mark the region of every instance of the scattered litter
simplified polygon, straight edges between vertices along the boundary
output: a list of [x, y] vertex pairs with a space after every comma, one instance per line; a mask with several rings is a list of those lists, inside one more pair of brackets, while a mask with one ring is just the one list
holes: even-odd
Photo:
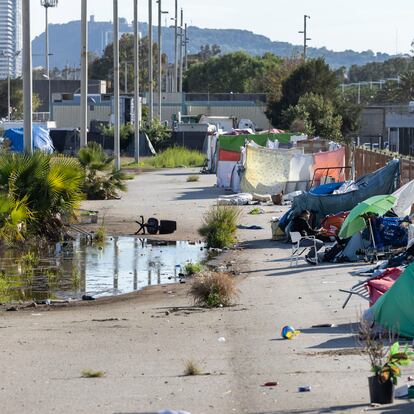
[[234, 195], [224, 196], [219, 197], [217, 201], [218, 205], [237, 205], [235, 206], [247, 205], [253, 202], [253, 197], [251, 194], [247, 193], [242, 193]]
[[408, 385], [404, 385], [395, 389], [394, 393], [394, 397], [396, 398], [400, 398], [408, 396], [409, 390]]
[[299, 330], [295, 330], [292, 326], [284, 326], [282, 330], [281, 335], [284, 339], [288, 339], [290, 340], [294, 338], [300, 334], [300, 332]]
[[40, 313], [32, 313], [31, 316], [35, 316], [35, 317], [44, 315]]
[[319, 324], [317, 325], [313, 325], [312, 328], [334, 328], [338, 326], [335, 324]]
[[276, 381], [272, 382], [266, 382], [266, 383], [261, 386], [263, 387], [272, 387], [277, 386], [280, 384]]
[[92, 301], [96, 299], [92, 296], [88, 295], [83, 295], [82, 298], [83, 301]]
[[406, 379], [409, 381], [414, 381], [414, 376], [410, 376]]
[[252, 196], [254, 201], [257, 201], [265, 203], [271, 203], [273, 204], [271, 195], [269, 194], [264, 195], [256, 194], [254, 193]]
[[12, 307], [8, 307], [6, 310], [7, 312], [18, 311], [18, 308], [15, 306], [10, 306]]
[[218, 337], [218, 342], [222, 342], [222, 343], [226, 342], [226, 339], [224, 337], [220, 337], [219, 339]]
[[310, 384], [309, 386], [302, 386], [298, 388], [298, 392], [310, 392], [312, 388], [311, 388]]
[[250, 210], [251, 211], [247, 214], [254, 215], [260, 215], [265, 214], [265, 211], [262, 209], [257, 207]]
[[245, 225], [238, 225], [237, 227], [238, 229], [255, 230], [262, 230], [263, 228], [263, 227], [256, 225], [247, 226]]

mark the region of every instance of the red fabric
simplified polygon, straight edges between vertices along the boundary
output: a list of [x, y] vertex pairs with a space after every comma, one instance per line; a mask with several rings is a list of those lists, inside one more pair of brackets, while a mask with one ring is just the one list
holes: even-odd
[[345, 220], [349, 214], [349, 212], [343, 212], [333, 215], [329, 215], [325, 217], [322, 221], [321, 226], [321, 232], [324, 236], [328, 236], [329, 237], [334, 236], [334, 237], [338, 236], [340, 230]]
[[219, 161], [239, 161], [241, 157], [241, 153], [239, 152], [229, 151], [220, 149], [219, 152]]
[[371, 280], [367, 282], [367, 288], [369, 292], [370, 300], [370, 306], [374, 305], [379, 298], [386, 292], [387, 292], [394, 283], [402, 273], [402, 270], [399, 268], [389, 268], [381, 275], [377, 278]]

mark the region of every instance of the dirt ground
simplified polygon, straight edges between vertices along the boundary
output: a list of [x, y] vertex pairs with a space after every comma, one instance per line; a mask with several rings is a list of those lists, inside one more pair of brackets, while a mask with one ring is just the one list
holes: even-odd
[[[368, 411], [395, 414], [414, 412], [413, 404], [400, 399], [390, 406], [370, 407], [367, 378], [370, 374], [367, 358], [359, 354], [356, 334], [358, 315], [368, 304], [354, 297], [343, 311], [344, 295], [337, 289], [350, 287], [358, 279], [348, 274], [358, 266], [343, 264], [310, 267], [303, 260], [297, 268], [289, 268], [290, 246], [270, 241], [270, 217], [278, 214], [279, 207], [264, 207], [266, 215], [249, 216], [245, 207], [242, 223], [262, 225], [263, 230], [243, 230], [239, 232], [242, 250], [224, 252], [216, 261], [238, 272], [239, 295], [236, 306], [213, 310], [194, 308], [187, 294], [188, 285], [171, 285], [153, 288], [115, 300], [107, 300], [51, 310], [39, 309], [0, 313], [1, 356], [0, 363], [0, 411], [7, 414], [38, 413], [154, 413], [164, 409], [186, 410], [193, 414], [210, 413], [360, 413]], [[218, 190], [212, 188], [214, 176], [202, 176], [199, 183], [186, 183], [185, 178], [193, 171], [179, 170], [145, 173], [129, 183], [130, 192], [119, 201], [85, 203], [86, 208], [106, 209], [105, 224], [114, 232], [132, 234], [132, 218], [140, 214], [178, 220], [179, 225], [178, 239], [197, 239], [196, 229], [206, 208], [215, 202]], [[302, 331], [293, 341], [281, 340], [280, 330], [287, 323]], [[190, 359], [199, 364], [204, 375], [183, 377], [185, 362]], [[106, 371], [103, 378], [81, 379], [81, 370], [88, 369]], [[414, 372], [414, 368], [404, 369], [401, 385]], [[309, 385], [311, 392], [299, 393], [298, 387]], [[261, 385], [273, 380], [279, 384], [269, 388]], [[312, 328], [322, 324], [336, 324], [329, 328]]]

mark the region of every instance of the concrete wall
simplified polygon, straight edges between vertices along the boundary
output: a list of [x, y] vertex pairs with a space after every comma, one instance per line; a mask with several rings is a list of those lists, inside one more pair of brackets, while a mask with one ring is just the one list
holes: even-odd
[[[65, 128], [74, 129], [80, 127], [80, 109], [79, 105], [71, 105], [67, 104], [63, 105], [53, 104], [53, 117], [57, 128]], [[93, 120], [105, 122], [110, 122], [111, 114], [111, 105], [100, 105], [96, 104], [88, 107], [88, 123]]]

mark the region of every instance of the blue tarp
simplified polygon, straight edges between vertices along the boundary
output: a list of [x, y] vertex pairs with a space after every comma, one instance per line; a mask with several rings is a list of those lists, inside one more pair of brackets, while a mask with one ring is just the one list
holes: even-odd
[[400, 163], [398, 159], [393, 159], [386, 166], [374, 172], [361, 177], [356, 182], [359, 190], [341, 194], [336, 194], [320, 195], [309, 193], [305, 193], [294, 198], [292, 206], [295, 214], [299, 214], [302, 210], [308, 210], [312, 212], [316, 220], [316, 226], [326, 216], [330, 214], [336, 214], [343, 211], [350, 211], [359, 203], [375, 195], [391, 194], [396, 190], [400, 173]]
[[[39, 126], [33, 126], [33, 150], [40, 150], [47, 153], [51, 153], [55, 150], [51, 139], [48, 130], [43, 128]], [[15, 129], [9, 129], [4, 132], [4, 137], [11, 141], [11, 145], [10, 150], [17, 152], [23, 152], [24, 144], [24, 128], [17, 128]]]
[[344, 183], [342, 182], [338, 182], [336, 183], [332, 183], [321, 185], [317, 187], [311, 189], [309, 192], [313, 194], [320, 195], [332, 194], [335, 190], [339, 189]]

